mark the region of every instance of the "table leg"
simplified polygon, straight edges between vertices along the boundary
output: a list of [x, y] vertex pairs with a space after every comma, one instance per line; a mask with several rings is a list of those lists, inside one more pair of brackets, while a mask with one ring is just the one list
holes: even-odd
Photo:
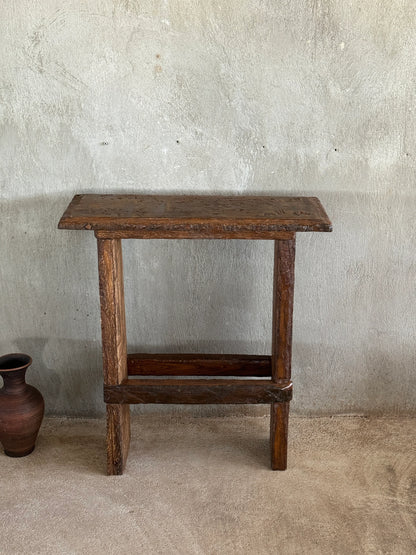
[[270, 438], [271, 448], [271, 464], [272, 470], [285, 470], [287, 467], [287, 450], [288, 434], [289, 402], [285, 402], [281, 403], [271, 403], [271, 410]]
[[[275, 240], [274, 263], [273, 299], [272, 350], [272, 381], [276, 383], [291, 380], [291, 362], [292, 328], [294, 281], [295, 253], [295, 234], [292, 239], [282, 240]], [[289, 406], [289, 402], [272, 403], [271, 410], [270, 438], [271, 442], [271, 465], [273, 470], [285, 470], [287, 466], [287, 449]]]
[[[104, 385], [119, 385], [127, 376], [127, 347], [124, 296], [122, 255], [121, 239], [97, 239], [101, 314], [102, 340]], [[123, 473], [128, 453], [130, 438], [130, 405], [107, 404], [107, 475], [119, 475]]]

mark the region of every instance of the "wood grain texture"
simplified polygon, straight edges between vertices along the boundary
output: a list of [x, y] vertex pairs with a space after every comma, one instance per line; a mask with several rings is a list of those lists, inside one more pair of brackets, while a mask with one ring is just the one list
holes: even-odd
[[108, 403], [127, 403], [131, 404], [146, 403], [200, 404], [266, 404], [274, 402], [290, 401], [292, 388], [291, 382], [276, 384], [268, 380], [208, 379], [127, 379], [121, 385], [113, 386], [104, 386], [104, 400]]
[[292, 331], [293, 305], [295, 270], [295, 239], [284, 241], [275, 241], [274, 260], [273, 297], [272, 342], [272, 378], [275, 382], [280, 379], [290, 379], [291, 375]]
[[130, 442], [130, 408], [128, 404], [121, 405], [119, 404], [107, 404], [106, 413], [107, 411], [107, 431], [107, 475], [120, 475], [123, 473], [127, 460]]
[[94, 195], [75, 195], [59, 223], [59, 229], [83, 229], [104, 232], [117, 232], [110, 237], [127, 238], [220, 238], [273, 239], [283, 232], [310, 231], [331, 231], [331, 224], [319, 200], [315, 197], [233, 196], [159, 195]]
[[[314, 197], [284, 197], [141, 195], [76, 195], [58, 224], [61, 229], [79, 229], [94, 230], [98, 245], [104, 376], [104, 398], [107, 405], [108, 474], [122, 474], [126, 460], [130, 438], [129, 403], [176, 403], [180, 404], [235, 403], [271, 403], [270, 437], [273, 469], [286, 469], [289, 404], [292, 396], [291, 369], [291, 353], [295, 250], [295, 231], [331, 231], [331, 224], [318, 199]], [[203, 238], [275, 239], [273, 296], [272, 355], [263, 357], [231, 355], [170, 355], [127, 354], [121, 242], [125, 238]], [[198, 379], [129, 379], [127, 375], [148, 376], [200, 376]], [[204, 379], [201, 376], [233, 376], [270, 377], [272, 380]]]
[[127, 375], [127, 354], [123, 275], [121, 240], [107, 240], [97, 240], [98, 252], [99, 280], [101, 311], [104, 383], [110, 385], [115, 385], [121, 382]]
[[129, 230], [118, 230], [114, 231], [100, 230], [94, 231], [96, 238], [144, 239], [164, 239], [168, 238], [175, 239], [234, 239], [247, 240], [288, 239], [293, 238], [295, 232], [279, 231], [270, 230], [270, 227], [258, 226], [226, 226], [219, 224], [212, 224], [208, 226], [201, 224], [192, 224], [192, 226], [185, 225], [171, 226], [167, 230], [165, 226], [137, 226], [137, 228]]
[[[295, 268], [295, 237], [291, 240], [281, 241], [275, 241], [274, 261], [273, 296], [272, 343], [272, 381], [278, 383], [291, 379], [292, 332]], [[273, 470], [285, 470], [287, 465], [289, 402], [271, 404], [270, 436], [271, 454], [271, 465]]]
[[129, 354], [127, 358], [127, 367], [129, 376], [137, 375], [160, 376], [195, 376], [199, 375], [204, 376], [241, 376], [264, 377], [271, 377], [271, 356], [244, 355], [219, 355], [185, 354]]
[[[127, 354], [123, 275], [122, 254], [121, 240], [97, 240], [101, 315], [103, 363], [104, 383], [108, 385], [116, 385], [122, 382], [127, 376]], [[115, 407], [107, 408], [107, 470], [109, 475], [122, 473], [127, 457], [130, 439], [130, 422], [129, 407]]]
[[289, 402], [271, 403], [270, 443], [271, 447], [271, 464], [272, 470], [286, 470], [287, 466], [288, 429], [289, 415]]

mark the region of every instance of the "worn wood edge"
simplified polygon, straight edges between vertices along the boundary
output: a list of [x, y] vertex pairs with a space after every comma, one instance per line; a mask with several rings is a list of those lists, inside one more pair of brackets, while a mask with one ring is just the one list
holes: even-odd
[[285, 219], [281, 218], [277, 224], [275, 219], [259, 218], [212, 218], [190, 217], [175, 218], [171, 217], [135, 217], [115, 218], [111, 216], [95, 216], [96, 223], [85, 222], [85, 217], [72, 216], [63, 221], [64, 225], [78, 225], [82, 229], [100, 230], [104, 231], [113, 230], [123, 231], [146, 230], [152, 231], [165, 230], [180, 231], [197, 230], [201, 228], [209, 228], [227, 231], [232, 231], [236, 229], [250, 231], [254, 229], [261, 231], [271, 231], [278, 232], [293, 231], [310, 228], [327, 230], [331, 226], [331, 222], [318, 218], [306, 218], [300, 221], [289, 218]]
[[73, 197], [71, 201], [65, 210], [58, 223], [58, 229], [71, 229], [67, 227], [69, 221], [70, 222], [72, 218], [69, 216], [69, 212], [71, 208], [75, 205], [79, 204], [79, 203], [84, 195], [80, 194], [78, 194]]
[[257, 230], [245, 231], [238, 230], [232, 231], [226, 231], [209, 229], [205, 231], [168, 231], [164, 230], [150, 231], [146, 229], [139, 230], [119, 230], [109, 231], [101, 230], [95, 231], [95, 237], [103, 239], [113, 238], [124, 239], [220, 239], [262, 240], [285, 239], [291, 239], [294, 235], [295, 231], [255, 231]]
[[[204, 227], [218, 228], [216, 232], [230, 233], [238, 226], [238, 233], [253, 233], [257, 228], [257, 232], [300, 231], [332, 231], [332, 225], [327, 214], [320, 201], [317, 197], [298, 197], [284, 196], [280, 197], [265, 195], [255, 195], [250, 198], [291, 199], [308, 200], [314, 205], [317, 213], [313, 216], [304, 218], [300, 220], [288, 217], [287, 218], [247, 217], [242, 219], [237, 217], [220, 218], [214, 217], [210, 218], [192, 217], [144, 217], [136, 216], [128, 217], [100, 216], [74, 215], [73, 211], [84, 197], [96, 197], [100, 200], [103, 195], [91, 194], [75, 195], [62, 216], [58, 225], [58, 229], [81, 229], [101, 231], [135, 231], [141, 233], [160, 233], [162, 228], [165, 232], [189, 233], [198, 231], [204, 235]], [[162, 197], [178, 197], [178, 195], [128, 195], [121, 195], [127, 199], [141, 197], [160, 199]], [[183, 199], [211, 199], [213, 195], [182, 195]], [[218, 200], [238, 200], [239, 195], [219, 195]], [[244, 196], [244, 200], [250, 197]], [[86, 220], [93, 219], [93, 222]]]
[[149, 354], [135, 353], [127, 355], [127, 370], [129, 376], [193, 376], [197, 375], [216, 376], [238, 376], [271, 377], [271, 356], [244, 355], [165, 354]]
[[278, 384], [264, 380], [232, 380], [198, 379], [194, 380], [166, 379], [127, 379], [122, 385], [104, 386], [104, 402], [114, 404], [134, 404], [145, 403], [168, 404], [263, 404], [287, 402], [292, 398], [292, 382], [287, 382]]

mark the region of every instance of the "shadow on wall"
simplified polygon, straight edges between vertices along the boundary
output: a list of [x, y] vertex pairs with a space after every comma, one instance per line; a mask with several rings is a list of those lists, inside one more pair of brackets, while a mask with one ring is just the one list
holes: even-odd
[[[96, 244], [93, 232], [85, 233], [57, 229], [58, 221], [73, 195], [49, 195], [42, 197], [2, 201], [1, 235], [4, 239], [0, 245], [1, 271], [0, 291], [2, 316], [0, 327], [0, 347], [2, 353], [22, 351], [32, 355], [33, 364], [28, 374], [28, 382], [38, 387], [44, 396], [47, 414], [83, 416], [96, 416], [104, 413], [102, 389], [101, 342]], [[126, 292], [128, 300], [128, 327], [132, 341], [128, 351], [168, 352], [265, 352], [271, 339], [262, 332], [270, 324], [262, 312], [263, 296], [271, 295], [271, 280], [264, 292], [255, 279], [257, 270], [255, 252], [258, 247], [250, 242], [163, 241], [153, 242], [128, 241], [124, 243]], [[241, 409], [222, 407], [186, 407], [197, 414], [234, 412], [241, 414]], [[272, 245], [263, 243], [261, 248], [272, 251]], [[138, 411], [152, 411], [151, 407], [137, 407]], [[158, 412], [170, 409], [161, 406], [152, 408]], [[270, 302], [267, 298], [267, 316], [270, 317]], [[269, 271], [273, 267], [269, 259]]]
[[369, 415], [392, 414], [416, 414], [416, 383], [414, 372], [416, 361], [416, 328], [414, 314], [416, 303], [416, 291], [414, 284], [416, 263], [414, 246], [416, 239], [416, 228], [405, 223], [416, 210], [416, 197], [399, 192], [357, 193], [341, 191], [337, 193], [319, 195], [334, 224], [333, 234], [298, 234], [297, 249], [293, 365], [295, 382], [293, 409], [298, 413], [319, 415], [356, 413]]
[[27, 375], [27, 381], [37, 385], [45, 395], [45, 407], [47, 414], [89, 416], [97, 410], [103, 413], [103, 407], [97, 402], [102, 395], [101, 360], [100, 343], [86, 340], [73, 340], [51, 336], [50, 338], [22, 338], [15, 341], [18, 351], [30, 353], [33, 359], [33, 363]]
[[102, 395], [101, 374], [100, 331], [97, 307], [98, 298], [95, 243], [87, 234], [72, 234], [70, 241], [68, 234], [57, 229], [59, 218], [71, 198], [67, 195], [48, 195], [43, 197], [2, 201], [0, 223], [2, 240], [0, 244], [0, 292], [2, 316], [0, 326], [0, 342], [1, 352], [24, 351], [32, 356], [34, 362], [27, 375], [28, 383], [33, 383], [44, 395], [47, 414], [90, 415], [103, 413], [103, 406], [97, 401]]
[[416, 365], [416, 354], [412, 343], [401, 343], [394, 346], [390, 352], [382, 348], [365, 346], [362, 341], [349, 349], [345, 344], [334, 345], [330, 343], [306, 344], [300, 341], [294, 344], [293, 367], [294, 393], [292, 407], [294, 413], [305, 416], [314, 415], [324, 416], [339, 415], [363, 415], [379, 416], [388, 415], [399, 416], [416, 414], [414, 401], [416, 394], [416, 387], [413, 370]]
[[[293, 409], [301, 414], [378, 413], [414, 414], [416, 351], [414, 341], [414, 230], [396, 224], [415, 204], [413, 197], [344, 193], [313, 192], [321, 198], [334, 224], [333, 234], [298, 234], [297, 247], [293, 364], [295, 384]], [[93, 234], [59, 230], [56, 224], [73, 195], [63, 194], [23, 199], [2, 201], [0, 224], [0, 317], [0, 353], [23, 351], [33, 356], [33, 363], [27, 379], [44, 394], [48, 414], [96, 416], [103, 413], [100, 324], [96, 244]], [[167, 352], [230, 352], [267, 354], [270, 350], [272, 242], [218, 241], [125, 241], [125, 278], [130, 351]], [[195, 414], [242, 414], [242, 407], [186, 407]], [[162, 412], [173, 408], [157, 406], [135, 410]], [[244, 413], [258, 409], [245, 406]]]

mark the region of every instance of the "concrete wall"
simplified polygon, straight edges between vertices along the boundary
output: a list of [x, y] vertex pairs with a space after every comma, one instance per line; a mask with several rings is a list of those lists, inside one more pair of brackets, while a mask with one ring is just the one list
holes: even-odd
[[[1, 83], [0, 352], [25, 351], [35, 358], [29, 379], [44, 393], [49, 414], [94, 415], [103, 412], [101, 374], [99, 308], [95, 242], [92, 233], [57, 231], [58, 219], [75, 192], [156, 192], [319, 195], [334, 223], [333, 234], [298, 234], [294, 337], [295, 412], [304, 414], [355, 413], [412, 413], [416, 405], [415, 285], [416, 265], [415, 127], [416, 5], [412, 0], [369, 1], [315, 0], [65, 0], [3, 0], [0, 9]], [[130, 350], [265, 353], [270, 351], [272, 246], [270, 242], [127, 241], [124, 248]], [[191, 411], [221, 413], [225, 408], [195, 408]], [[232, 408], [235, 414], [256, 409]]]

